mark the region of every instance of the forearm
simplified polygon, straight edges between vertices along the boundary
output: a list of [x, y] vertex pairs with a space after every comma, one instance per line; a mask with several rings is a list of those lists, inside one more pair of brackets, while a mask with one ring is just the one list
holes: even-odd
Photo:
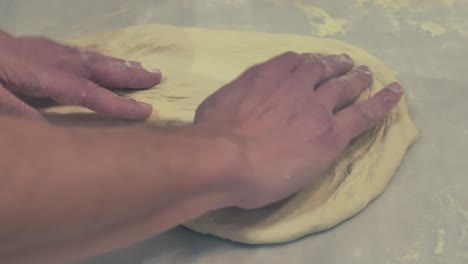
[[[223, 177], [236, 161], [235, 146], [227, 139], [219, 138], [195, 127], [156, 129], [138, 128], [102, 131], [92, 130], [65, 131], [31, 123], [3, 120], [3, 136], [0, 140], [0, 167], [2, 184], [0, 188], [0, 242], [10, 246], [0, 249], [0, 254], [22, 255], [26, 252], [39, 252], [60, 245], [79, 245], [78, 241], [95, 240], [100, 248], [82, 248], [80, 252], [106, 250], [132, 242], [163, 231], [208, 211], [230, 205], [223, 192]], [[93, 245], [88, 241], [88, 247]]]

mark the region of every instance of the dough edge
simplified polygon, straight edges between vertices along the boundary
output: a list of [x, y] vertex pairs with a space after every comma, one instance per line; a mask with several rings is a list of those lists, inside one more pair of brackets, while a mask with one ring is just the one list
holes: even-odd
[[[216, 229], [210, 226], [210, 220], [205, 216], [183, 225], [186, 227], [201, 234], [212, 235], [236, 242], [248, 244], [274, 244], [290, 242], [313, 234], [333, 228], [361, 212], [371, 203], [383, 194], [403, 160], [406, 152], [409, 147], [416, 142], [418, 135], [418, 131], [409, 117], [405, 117], [398, 126], [394, 126], [387, 132], [387, 136], [384, 143], [386, 149], [379, 159], [377, 174], [383, 174], [379, 183], [371, 188], [362, 187], [368, 192], [366, 196], [352, 196], [356, 199], [350, 199], [345, 195], [351, 188], [355, 192], [354, 185], [343, 182], [334, 194], [327, 201], [314, 211], [309, 212], [304, 215], [276, 223], [273, 227], [269, 226], [265, 228], [249, 228], [239, 229], [234, 226], [230, 228], [226, 226]], [[398, 142], [393, 139], [402, 137], [402, 140]], [[347, 180], [353, 178], [353, 175], [349, 175]], [[212, 225], [217, 226], [214, 222]]]
[[[202, 217], [183, 225], [199, 233], [213, 235], [230, 240], [250, 244], [264, 244], [288, 242], [321, 231], [331, 228], [337, 225], [362, 211], [370, 203], [383, 193], [402, 161], [408, 148], [415, 142], [418, 136], [418, 131], [409, 115], [404, 96], [395, 110], [401, 114], [399, 122], [392, 124], [382, 142], [383, 150], [378, 160], [376, 174], [383, 175], [378, 177], [378, 182], [371, 186], [361, 186], [362, 195], [355, 195], [353, 199], [348, 199], [345, 194], [352, 188], [356, 188], [356, 184], [347, 184], [357, 176], [351, 173], [330, 199], [315, 210], [307, 213], [303, 216], [290, 219], [286, 221], [277, 223], [273, 227], [259, 228], [249, 228], [239, 229], [235, 227], [217, 226], [212, 224], [207, 217]], [[165, 25], [144, 25], [121, 29], [105, 34], [115, 35], [123, 30], [127, 31], [138, 30], [157, 33], [164, 33], [171, 30], [177, 31], [182, 30], [193, 38], [197, 38], [197, 36], [217, 32], [226, 37], [230, 34], [232, 39], [269, 38], [276, 40], [276, 44], [288, 49], [288, 42], [298, 42], [302, 41], [306, 43], [325, 44], [319, 52], [345, 52], [350, 54], [353, 59], [358, 58], [360, 62], [365, 62], [376, 74], [375, 78], [383, 77], [379, 81], [379, 85], [387, 84], [396, 80], [390, 69], [379, 60], [362, 49], [341, 41], [332, 39], [321, 39], [313, 37], [296, 35], [241, 31], [223, 31]], [[88, 38], [91, 42], [100, 33], [69, 41], [73, 44], [86, 43]], [[300, 52], [305, 52], [308, 50], [296, 50], [298, 45], [291, 45], [293, 50]]]

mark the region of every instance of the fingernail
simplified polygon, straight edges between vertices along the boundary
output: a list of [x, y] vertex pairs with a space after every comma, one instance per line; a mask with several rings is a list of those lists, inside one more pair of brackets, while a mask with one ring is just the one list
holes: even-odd
[[158, 74], [162, 72], [158, 69], [147, 69], [148, 72], [154, 73], [158, 73]]
[[152, 105], [142, 102], [137, 102], [139, 105], [147, 110], [152, 110]]
[[397, 83], [393, 83], [389, 85], [388, 88], [389, 89], [393, 92], [396, 93], [402, 93], [403, 89], [401, 85]]
[[359, 66], [357, 70], [363, 73], [371, 75], [369, 74], [373, 74], [372, 73], [368, 67], [364, 65], [360, 65], [362, 66]]

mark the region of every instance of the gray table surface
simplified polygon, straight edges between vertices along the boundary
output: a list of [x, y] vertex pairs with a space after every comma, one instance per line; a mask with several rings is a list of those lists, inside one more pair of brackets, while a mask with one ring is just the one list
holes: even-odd
[[406, 89], [410, 113], [421, 133], [420, 140], [409, 152], [406, 159], [385, 193], [360, 214], [331, 230], [280, 246], [245, 246], [210, 237], [199, 235], [182, 228], [178, 228], [127, 248], [82, 262], [82, 264], [109, 263], [117, 264], [152, 263], [355, 263], [363, 264], [388, 263], [428, 264], [437, 263], [468, 263], [468, 117], [468, 76], [465, 65], [468, 55], [468, 0], [359, 0], [285, 1], [275, 0], [103, 0], [99, 1], [85, 0], [78, 1], [66, 0], [0, 0], [0, 27], [18, 34], [39, 34], [61, 39], [87, 33], [138, 24], [159, 23], [210, 28], [292, 33], [337, 38], [366, 49], [384, 61], [395, 70]]

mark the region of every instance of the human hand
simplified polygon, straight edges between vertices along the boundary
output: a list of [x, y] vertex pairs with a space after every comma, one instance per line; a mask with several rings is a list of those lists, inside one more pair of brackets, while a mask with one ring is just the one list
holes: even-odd
[[372, 74], [364, 65], [352, 71], [353, 61], [346, 55], [336, 55], [326, 56], [315, 54], [300, 54], [288, 52], [249, 69], [238, 78], [208, 97], [199, 107], [196, 113], [195, 124], [212, 128], [231, 135], [241, 149], [243, 161], [236, 172], [231, 187], [235, 206], [246, 208], [257, 208], [284, 199], [312, 181], [325, 171], [353, 139], [371, 127], [398, 103], [402, 95], [402, 87], [396, 83], [391, 84], [366, 101], [355, 104], [354, 99], [372, 83]]
[[104, 115], [129, 119], [145, 119], [152, 113], [152, 107], [147, 104], [123, 97], [117, 95], [105, 88], [120, 89], [145, 89], [157, 85], [161, 79], [161, 74], [158, 70], [152, 71], [144, 70], [140, 63], [106, 56], [94, 52], [81, 50], [77, 48], [63, 45], [48, 39], [35, 37], [14, 37], [0, 31], [0, 112], [3, 113], [35, 119], [43, 119], [38, 111], [19, 99], [16, 95], [20, 95], [44, 98], [48, 98], [62, 104], [82, 106]]

